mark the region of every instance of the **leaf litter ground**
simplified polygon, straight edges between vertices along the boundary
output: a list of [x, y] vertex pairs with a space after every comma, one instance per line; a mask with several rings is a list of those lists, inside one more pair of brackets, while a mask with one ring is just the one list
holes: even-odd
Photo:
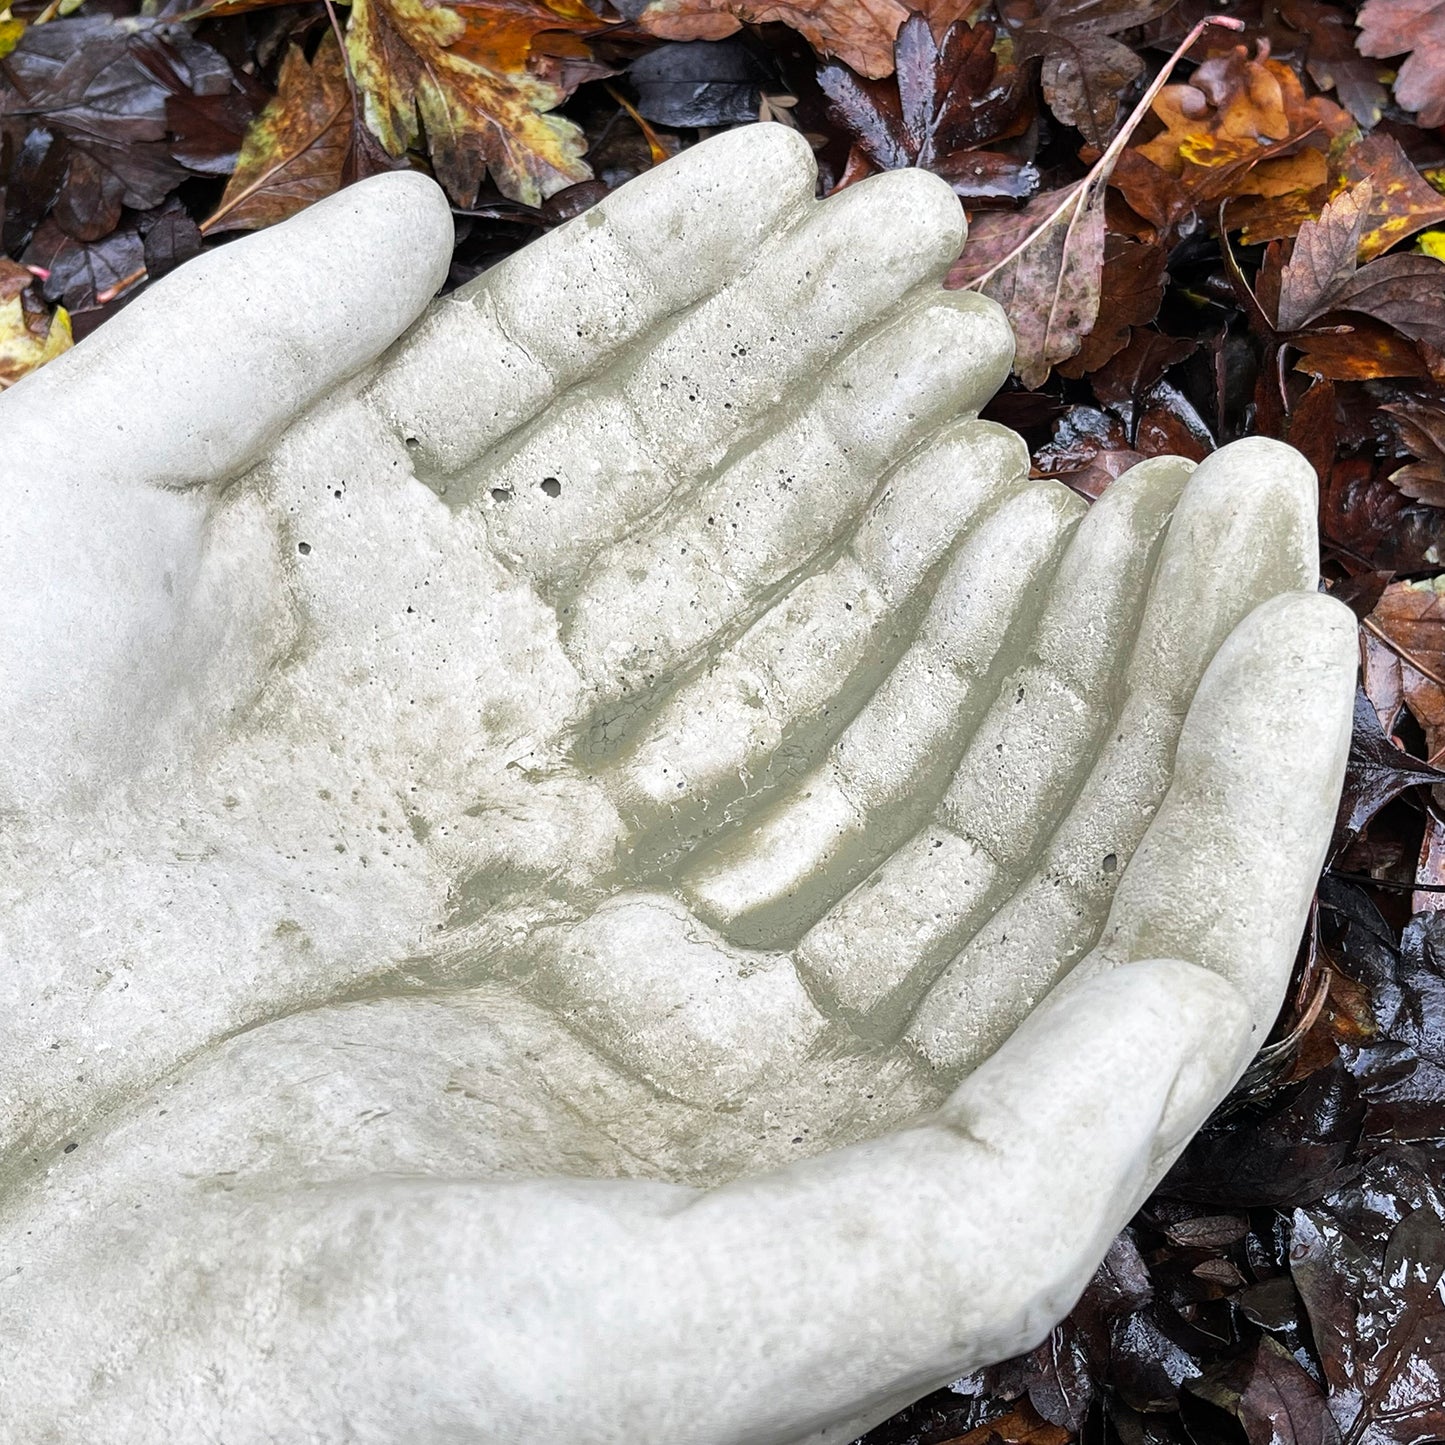
[[1137, 459], [1169, 451], [1195, 457], [1252, 432], [1293, 441], [1317, 467], [1326, 585], [1359, 616], [1362, 666], [1349, 773], [1332, 852], [1283, 1017], [1250, 1072], [1116, 1243], [1079, 1305], [1037, 1350], [940, 1391], [873, 1432], [868, 1445], [1427, 1445], [1445, 1434], [1445, 507], [1445, 0], [1238, 0], [1221, 25], [1195, 0], [451, 0], [337, 0], [285, 5], [265, 0], [17, 0], [0, 13], [0, 387], [51, 359], [176, 265], [239, 232], [273, 224], [366, 174], [410, 164], [435, 173], [456, 208], [458, 238], [450, 281], [457, 285], [669, 155], [718, 129], [770, 118], [800, 128], [817, 151], [824, 194], [883, 169], [922, 166], [949, 181], [970, 213], [971, 235], [949, 283], [985, 288], [1010, 310], [1021, 340], [1018, 373], [987, 413], [1025, 434], [1036, 470], [1094, 498]]

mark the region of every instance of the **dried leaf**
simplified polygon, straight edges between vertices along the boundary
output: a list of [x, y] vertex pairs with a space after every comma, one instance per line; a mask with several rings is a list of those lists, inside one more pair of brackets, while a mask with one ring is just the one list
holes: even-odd
[[1431, 759], [1445, 750], [1445, 687], [1428, 674], [1445, 679], [1445, 576], [1429, 580], [1392, 583], [1383, 594], [1370, 619], [1388, 644], [1393, 644], [1401, 661], [1404, 701], [1424, 731]]
[[536, 35], [559, 28], [591, 34], [604, 26], [579, 0], [502, 0], [452, 6], [421, 0], [354, 0], [347, 30], [347, 52], [364, 104], [366, 122], [392, 156], [398, 156], [424, 136], [436, 175], [459, 207], [471, 207], [488, 172], [504, 195], [533, 207], [564, 187], [591, 178], [582, 158], [586, 140], [577, 124], [550, 113], [565, 97], [561, 87], [530, 75], [525, 64]]
[[35, 277], [28, 269], [0, 256], [0, 391], [12, 385], [23, 376], [67, 350], [72, 344], [69, 316], [62, 307], [52, 314], [35, 295]]
[[1359, 244], [1367, 216], [1373, 186], [1365, 180], [1326, 205], [1318, 221], [1307, 221], [1301, 228], [1288, 262], [1283, 267], [1277, 310], [1277, 324], [1282, 331], [1295, 331], [1328, 308], [1329, 299], [1356, 270]]
[[652, 0], [637, 15], [637, 21], [646, 32], [670, 40], [720, 40], [737, 32], [744, 23], [759, 25], [780, 22], [798, 31], [820, 55], [837, 58], [864, 77], [876, 79], [890, 75], [894, 66], [893, 41], [910, 12], [896, 0]]
[[1405, 495], [1438, 507], [1445, 507], [1445, 410], [1435, 404], [1408, 401], [1383, 406], [1381, 410], [1391, 418], [1393, 428], [1403, 448], [1414, 455], [1417, 460], [1392, 472], [1389, 477]]
[[257, 229], [277, 223], [339, 189], [347, 157], [354, 141], [355, 117], [339, 45], [329, 32], [310, 63], [299, 46], [290, 46], [281, 65], [276, 94], [248, 132], [236, 167], [207, 230]]
[[1022, 212], [1008, 215], [982, 214], [976, 217], [962, 256], [947, 278], [950, 286], [974, 285], [1001, 304], [1013, 325], [1017, 344], [1014, 371], [1025, 386], [1033, 389], [1043, 384], [1052, 366], [1076, 354], [1098, 316], [1105, 236], [1104, 187], [1081, 184], [1039, 195]]
[[1395, 97], [1401, 108], [1416, 112], [1418, 123], [1426, 128], [1445, 124], [1445, 6], [1435, 0], [1368, 0], [1358, 14], [1360, 54], [1368, 57], [1385, 58], [1404, 54], [1408, 57], [1400, 68], [1394, 85]]

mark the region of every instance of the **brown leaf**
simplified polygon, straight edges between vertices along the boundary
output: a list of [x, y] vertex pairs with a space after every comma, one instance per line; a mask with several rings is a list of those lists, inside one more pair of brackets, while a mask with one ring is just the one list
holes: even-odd
[[1417, 1445], [1445, 1437], [1445, 1284], [1445, 1226], [1429, 1207], [1411, 1211], [1395, 1226], [1379, 1267], [1327, 1211], [1295, 1211], [1289, 1267], [1307, 1311], [1329, 1389], [1331, 1411], [1353, 1445]]
[[544, 31], [565, 29], [584, 34], [606, 28], [579, 0], [496, 0], [451, 6], [427, 0], [354, 0], [347, 29], [347, 52], [364, 104], [366, 122], [392, 156], [398, 156], [424, 136], [436, 175], [458, 206], [471, 208], [487, 172], [507, 197], [534, 206], [564, 187], [591, 178], [582, 158], [586, 143], [581, 129], [567, 118], [549, 114], [565, 97], [561, 87], [533, 76], [526, 67], [534, 39]]
[[1262, 53], [1252, 60], [1245, 46], [1237, 46], [1227, 55], [1211, 57], [1198, 67], [1187, 84], [1165, 86], [1154, 103], [1154, 114], [1165, 125], [1162, 133], [1137, 149], [1142, 156], [1181, 181], [1204, 204], [1235, 194], [1284, 195], [1326, 179], [1324, 156], [1302, 162], [1294, 152], [1306, 144], [1322, 152], [1331, 137], [1344, 135], [1353, 128], [1353, 119], [1339, 106], [1322, 96], [1307, 97], [1293, 68]]
[[1074, 379], [1095, 371], [1127, 345], [1134, 328], [1146, 326], [1157, 316], [1167, 283], [1167, 254], [1162, 246], [1148, 245], [1111, 232], [1105, 236], [1098, 315], [1077, 354], [1059, 365], [1061, 373]]
[[1008, 1413], [965, 1434], [940, 1443], [940, 1445], [1068, 1445], [1074, 1438], [1073, 1432], [1044, 1420], [1028, 1401], [1023, 1401]]
[[1367, 262], [1424, 228], [1445, 220], [1445, 196], [1428, 183], [1394, 138], [1377, 132], [1345, 148], [1340, 162], [1343, 184], [1356, 184], [1368, 178], [1372, 186], [1369, 214], [1361, 239], [1360, 261]]
[[1445, 264], [1428, 255], [1395, 254], [1373, 261], [1342, 283], [1327, 299], [1329, 312], [1361, 313], [1387, 325], [1406, 337], [1445, 350]]
[[1363, 56], [1381, 58], [1408, 54], [1395, 80], [1395, 98], [1401, 107], [1417, 113], [1417, 121], [1423, 128], [1445, 125], [1445, 6], [1437, 0], [1368, 0], [1357, 15], [1360, 28], [1358, 47]]
[[1327, 1395], [1284, 1347], [1267, 1335], [1259, 1338], [1250, 1354], [1216, 1367], [1187, 1384], [1190, 1391], [1237, 1418], [1250, 1445], [1339, 1445], [1342, 1433], [1330, 1412]]
[[910, 12], [896, 0], [652, 0], [637, 16], [638, 23], [649, 33], [670, 40], [718, 40], [735, 33], [744, 24], [783, 23], [798, 31], [819, 54], [838, 58], [864, 77], [877, 79], [891, 74], [894, 67], [893, 41]]
[[1391, 472], [1390, 479], [1405, 495], [1438, 507], [1445, 507], [1445, 410], [1437, 404], [1406, 401], [1382, 406], [1381, 410], [1391, 417], [1392, 426], [1404, 449], [1413, 454], [1417, 460]]
[[1326, 331], [1306, 331], [1293, 338], [1301, 353], [1295, 364], [1295, 371], [1335, 381], [1360, 381], [1391, 377], [1426, 378], [1428, 369], [1417, 348], [1392, 328], [1382, 323], [1365, 319]]
[[1318, 221], [1306, 221], [1300, 230], [1288, 262], [1283, 267], [1277, 309], [1277, 324], [1281, 331], [1296, 331], [1327, 308], [1329, 299], [1356, 270], [1359, 242], [1365, 224], [1372, 187], [1367, 179], [1324, 207]]
[[1021, 213], [976, 215], [961, 257], [947, 277], [950, 287], [973, 285], [999, 302], [1013, 325], [1017, 343], [1014, 371], [1026, 387], [1035, 388], [1043, 384], [1052, 366], [1076, 354], [1098, 315], [1104, 248], [1104, 188], [1083, 183], [1037, 196]]
[[1046, 102], [1059, 120], [1080, 130], [1088, 144], [1101, 147], [1111, 138], [1119, 118], [1120, 102], [1143, 70], [1143, 60], [1128, 46], [1110, 37], [1149, 22], [1169, 9], [1171, 0], [1028, 0], [1005, 0], [1000, 10], [1014, 43], [1019, 64], [1041, 56], [1041, 82]]
[[354, 139], [355, 117], [340, 47], [329, 32], [310, 63], [299, 46], [289, 47], [280, 70], [277, 92], [247, 133], [237, 167], [206, 230], [256, 229], [276, 224], [339, 189], [346, 160]]
[[1388, 644], [1392, 644], [1401, 662], [1404, 701], [1423, 730], [1431, 759], [1437, 757], [1445, 745], [1445, 687], [1434, 677], [1445, 678], [1445, 576], [1427, 581], [1391, 583], [1385, 590], [1370, 619]]
[[1389, 95], [1383, 82], [1383, 67], [1361, 56], [1356, 47], [1352, 13], [1316, 0], [1282, 0], [1277, 9], [1281, 21], [1302, 35], [1306, 49], [1305, 68], [1320, 90], [1333, 90], [1361, 127], [1367, 130], [1377, 124]]

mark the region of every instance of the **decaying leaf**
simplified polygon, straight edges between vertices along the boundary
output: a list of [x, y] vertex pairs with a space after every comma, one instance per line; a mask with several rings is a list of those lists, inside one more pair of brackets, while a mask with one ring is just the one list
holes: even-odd
[[347, 30], [347, 51], [368, 124], [392, 156], [399, 156], [424, 135], [434, 170], [457, 206], [471, 207], [488, 172], [504, 195], [532, 206], [567, 186], [589, 179], [583, 133], [573, 121], [549, 113], [565, 98], [562, 87], [528, 73], [526, 62], [536, 36], [551, 29], [590, 33], [604, 26], [579, 0], [500, 0], [451, 6], [427, 0], [354, 0]]
[[1041, 83], [1046, 101], [1058, 120], [1078, 128], [1088, 143], [1102, 147], [1111, 138], [1120, 115], [1121, 102], [1143, 70], [1143, 60], [1131, 47], [1111, 37], [1151, 21], [1169, 9], [1172, 0], [1040, 0], [1004, 0], [999, 9], [1014, 42], [1019, 63], [1041, 57]]
[[1348, 112], [1323, 96], [1307, 97], [1295, 71], [1264, 52], [1252, 59], [1243, 45], [1202, 62], [1186, 84], [1165, 86], [1154, 103], [1154, 113], [1165, 129], [1137, 150], [1143, 157], [1179, 181], [1204, 205], [1235, 195], [1281, 196], [1307, 192], [1328, 181], [1327, 153], [1331, 139], [1348, 134], [1354, 123]]
[[1445, 221], [1445, 197], [1424, 178], [1394, 138], [1378, 132], [1346, 147], [1340, 159], [1341, 182], [1351, 186], [1368, 179], [1371, 185], [1369, 213], [1360, 241], [1360, 261], [1367, 262], [1428, 226]]
[[948, 276], [950, 286], [974, 286], [1000, 302], [1013, 325], [1017, 346], [1013, 370], [1026, 387], [1040, 387], [1053, 365], [1076, 354], [1098, 315], [1105, 237], [1103, 186], [1079, 185], [1038, 195], [1022, 212], [1005, 214], [981, 213], [976, 217], [962, 256]]
[[1022, 200], [1038, 190], [1038, 172], [1035, 165], [984, 147], [1024, 130], [1032, 116], [1022, 70], [1014, 66], [1001, 67], [995, 52], [996, 29], [988, 25], [950, 24], [937, 39], [926, 16], [917, 13], [900, 29], [895, 49], [897, 71], [893, 80], [867, 80], [836, 61], [821, 66], [817, 82], [830, 102], [830, 114], [856, 138], [855, 151], [880, 170], [919, 166], [945, 178], [968, 205], [984, 200]]
[[1445, 5], [1438, 0], [1368, 0], [1359, 13], [1360, 36], [1357, 44], [1362, 56], [1384, 58], [1407, 54], [1394, 84], [1395, 96], [1401, 107], [1418, 113], [1419, 125], [1430, 127], [1445, 124]]
[[1432, 403], [1404, 401], [1383, 406], [1404, 449], [1413, 454], [1416, 460], [1390, 473], [1390, 479], [1405, 495], [1438, 507], [1445, 507], [1445, 408]]
[[35, 276], [26, 268], [0, 256], [0, 391], [12, 385], [23, 376], [67, 350], [72, 344], [69, 317], [62, 307], [52, 313], [36, 296]]
[[1445, 685], [1435, 679], [1445, 677], [1445, 576], [1423, 581], [1396, 582], [1387, 587], [1370, 618], [1383, 640], [1392, 646], [1400, 663], [1404, 700], [1423, 730], [1432, 760], [1445, 755]]
[[1329, 307], [1329, 300], [1355, 272], [1360, 242], [1373, 189], [1368, 179], [1325, 206], [1318, 221], [1306, 221], [1301, 227], [1289, 260], [1283, 265], [1277, 307], [1277, 324], [1283, 331], [1296, 331]]
[[1330, 1411], [1326, 1394], [1285, 1348], [1268, 1335], [1262, 1335], [1248, 1354], [1230, 1361], [1188, 1383], [1189, 1390], [1237, 1419], [1251, 1445], [1340, 1445], [1341, 1431]]
[[1330, 1408], [1350, 1445], [1424, 1445], [1445, 1435], [1445, 1245], [1445, 1226], [1431, 1208], [1419, 1208], [1408, 1214], [1393, 1230], [1381, 1264], [1326, 1211], [1295, 1211], [1290, 1261], [1292, 1276], [1307, 1309], [1330, 1391]]
[[1321, 90], [1334, 90], [1341, 104], [1348, 109], [1361, 127], [1367, 130], [1377, 125], [1388, 97], [1382, 65], [1361, 55], [1356, 47], [1353, 12], [1318, 0], [1281, 0], [1277, 10], [1279, 20], [1298, 34], [1305, 48], [1305, 69]]
[[910, 11], [896, 0], [652, 0], [638, 13], [638, 23], [649, 33], [671, 40], [718, 40], [736, 33], [743, 24], [783, 23], [798, 31], [820, 55], [836, 58], [866, 78], [882, 78], [893, 72], [893, 42]]
[[278, 223], [340, 188], [349, 155], [356, 144], [358, 127], [339, 44], [329, 32], [309, 63], [299, 46], [289, 47], [279, 73], [277, 93], [248, 131], [238, 162], [206, 230], [255, 229]]

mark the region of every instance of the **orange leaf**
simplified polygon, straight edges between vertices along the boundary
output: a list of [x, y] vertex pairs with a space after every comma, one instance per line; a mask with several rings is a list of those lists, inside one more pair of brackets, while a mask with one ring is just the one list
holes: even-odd
[[503, 194], [531, 206], [592, 174], [582, 160], [586, 138], [572, 120], [549, 114], [565, 97], [563, 89], [528, 72], [525, 63], [536, 36], [561, 29], [595, 33], [606, 25], [574, 0], [494, 0], [450, 6], [430, 0], [354, 0], [347, 32], [347, 49], [369, 127], [394, 157], [424, 137], [436, 174], [457, 205], [470, 208], [488, 171]]
[[1245, 47], [1237, 46], [1227, 55], [1211, 57], [1198, 67], [1188, 84], [1165, 86], [1154, 105], [1154, 113], [1165, 127], [1162, 133], [1136, 150], [1160, 169], [1182, 181], [1203, 202], [1244, 193], [1277, 196], [1318, 185], [1326, 179], [1325, 159], [1301, 160], [1300, 147], [1322, 150], [1331, 138], [1353, 130], [1353, 119], [1339, 106], [1322, 96], [1306, 97], [1299, 79], [1290, 67], [1266, 55], [1251, 60]]

